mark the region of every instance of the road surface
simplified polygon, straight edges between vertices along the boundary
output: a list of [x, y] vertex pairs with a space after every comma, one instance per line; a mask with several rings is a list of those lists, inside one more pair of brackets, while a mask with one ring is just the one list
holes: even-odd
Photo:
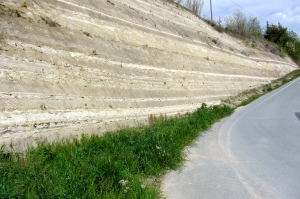
[[300, 78], [260, 98], [247, 106], [238, 109], [232, 116], [217, 123], [207, 132], [196, 140], [195, 145], [188, 149], [188, 160], [179, 171], [173, 171], [167, 174], [163, 180], [162, 189], [164, 195], [169, 199], [192, 199], [213, 198], [211, 199], [224, 198], [228, 199], [235, 198], [239, 199], [254, 198], [267, 198], [274, 199], [279, 198], [296, 199], [300, 199]]

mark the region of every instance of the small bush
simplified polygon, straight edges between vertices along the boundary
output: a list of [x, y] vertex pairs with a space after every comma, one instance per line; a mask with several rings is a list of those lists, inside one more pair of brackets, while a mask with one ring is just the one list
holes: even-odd
[[216, 39], [212, 39], [212, 42], [216, 44], [217, 44], [217, 40]]
[[220, 20], [219, 21], [218, 23], [217, 23], [213, 21], [207, 20], [209, 19], [202, 18], [202, 20], [204, 20], [207, 24], [211, 25], [214, 29], [221, 33], [224, 32], [225, 32], [225, 28], [223, 27]]

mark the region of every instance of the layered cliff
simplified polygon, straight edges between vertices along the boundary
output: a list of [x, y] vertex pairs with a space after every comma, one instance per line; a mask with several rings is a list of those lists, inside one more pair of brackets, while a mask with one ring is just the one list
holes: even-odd
[[17, 0], [1, 0], [1, 23], [0, 74], [0, 143], [12, 143], [19, 148], [25, 148], [27, 144], [34, 144], [38, 140], [46, 138], [50, 141], [74, 135], [97, 133], [146, 122], [150, 114], [162, 114], [171, 115], [193, 111], [204, 102], [211, 104], [219, 103], [221, 99], [234, 95], [244, 90], [264, 84], [293, 70], [298, 67], [287, 57], [283, 58], [274, 54], [264, 46], [258, 43], [248, 45], [223, 33], [219, 33], [204, 22], [184, 9], [161, 0], [51, 0], [47, 1], [31, 0], [26, 2]]

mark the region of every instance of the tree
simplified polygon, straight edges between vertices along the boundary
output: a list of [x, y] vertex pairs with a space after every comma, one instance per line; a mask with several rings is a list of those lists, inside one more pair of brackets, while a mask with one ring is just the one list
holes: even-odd
[[251, 35], [258, 36], [256, 37], [262, 36], [262, 29], [260, 25], [260, 23], [256, 17], [254, 18], [252, 18], [250, 17], [247, 22], [247, 32], [251, 34]]
[[262, 36], [262, 29], [259, 22], [257, 18], [253, 17], [248, 17], [239, 9], [238, 9], [234, 11], [233, 15], [225, 18], [225, 28], [229, 30], [233, 31], [240, 34], [248, 34], [256, 36]]
[[204, 0], [186, 0], [186, 2], [185, 7], [191, 11], [193, 13], [198, 16], [201, 16], [202, 9], [204, 4]]
[[273, 24], [271, 26], [267, 21], [267, 27], [264, 36], [267, 40], [271, 41], [277, 44], [298, 63], [300, 63], [300, 41], [299, 37], [295, 32], [291, 31], [289, 31], [279, 23], [278, 22], [278, 26], [277, 26]]
[[266, 39], [280, 45], [280, 46], [285, 47], [286, 44], [288, 39], [288, 35], [287, 28], [282, 27], [282, 26], [279, 22], [277, 26], [273, 24], [271, 26], [267, 21], [267, 27], [264, 36]]
[[245, 34], [246, 33], [247, 17], [240, 9], [238, 9], [234, 11], [233, 15], [225, 18], [225, 27], [230, 30], [237, 32], [241, 34]]

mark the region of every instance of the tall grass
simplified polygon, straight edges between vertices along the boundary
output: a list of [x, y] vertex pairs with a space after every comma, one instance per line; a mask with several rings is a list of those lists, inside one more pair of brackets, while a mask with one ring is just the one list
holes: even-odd
[[[160, 117], [150, 116], [149, 121], [153, 122], [148, 126], [140, 126], [136, 128], [123, 129], [115, 132], [109, 132], [102, 136], [95, 136], [87, 137], [83, 135], [81, 140], [69, 140], [55, 144], [40, 143], [38, 147], [31, 149], [25, 155], [7, 153], [0, 149], [0, 198], [102, 198], [107, 199], [124, 198], [160, 198], [159, 188], [151, 181], [171, 169], [177, 169], [185, 159], [184, 148], [192, 143], [199, 134], [207, 129], [214, 123], [220, 119], [231, 114], [236, 106], [232, 108], [228, 106], [216, 106], [208, 107], [203, 103], [202, 107], [193, 113], [168, 119], [162, 115]], [[286, 76], [260, 88], [262, 92], [258, 94], [258, 90], [253, 89], [247, 93], [247, 99], [237, 106], [246, 105], [263, 94], [300, 76], [300, 70], [296, 70]]]
[[37, 148], [31, 149], [27, 152], [25, 158], [20, 156], [7, 153], [0, 149], [0, 198], [106, 198], [110, 199], [121, 198], [158, 198], [160, 195], [159, 189], [151, 184], [151, 177], [162, 175], [167, 169], [174, 169], [181, 165], [185, 157], [183, 150], [186, 146], [191, 144], [198, 135], [220, 119], [231, 114], [234, 110], [226, 106], [219, 106], [207, 107], [204, 103], [203, 106], [193, 113], [178, 117], [169, 119], [162, 118], [160, 121], [153, 123], [148, 126], [142, 126], [135, 128], [125, 129], [114, 132], [109, 132], [102, 136], [95, 136], [88, 137], [82, 136], [82, 140], [74, 140], [53, 144], [41, 143]]

